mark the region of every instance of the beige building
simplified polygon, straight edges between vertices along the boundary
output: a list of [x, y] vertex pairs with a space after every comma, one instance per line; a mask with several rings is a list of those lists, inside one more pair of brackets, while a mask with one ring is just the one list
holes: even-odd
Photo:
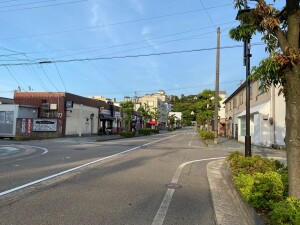
[[[285, 145], [284, 141], [285, 133], [285, 100], [283, 95], [279, 95], [279, 89], [272, 86], [266, 93], [260, 89], [259, 90], [260, 81], [251, 82], [250, 91], [250, 132], [252, 144], [264, 146], [280, 145], [281, 146]], [[246, 83], [244, 83], [225, 100], [226, 133], [228, 137], [232, 137], [241, 142], [245, 142], [246, 128]]]
[[[136, 98], [135, 105], [135, 110], [136, 112], [141, 105], [143, 106], [146, 104], [149, 108], [151, 112], [154, 112], [155, 108], [160, 112], [160, 116], [157, 122], [160, 129], [166, 129], [167, 117], [167, 107], [163, 100], [161, 99], [166, 99], [159, 94], [154, 94], [150, 95], [144, 95], [146, 96]], [[149, 121], [152, 126], [154, 124], [150, 121]]]

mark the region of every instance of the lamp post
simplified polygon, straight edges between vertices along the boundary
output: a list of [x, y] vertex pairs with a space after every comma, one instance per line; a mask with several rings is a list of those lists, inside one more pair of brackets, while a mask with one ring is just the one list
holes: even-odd
[[[250, 82], [249, 78], [250, 72], [250, 59], [252, 55], [251, 56], [250, 49], [250, 43], [251, 37], [250, 34], [248, 38], [244, 40], [244, 66], [246, 66], [246, 126], [245, 145], [245, 155], [246, 157], [250, 157], [252, 156], [251, 147], [250, 125]], [[250, 11], [254, 9], [250, 9], [247, 5], [247, 0], [244, 0], [244, 9], [239, 10], [238, 13], [237, 18], [238, 20], [239, 15], [250, 12]]]

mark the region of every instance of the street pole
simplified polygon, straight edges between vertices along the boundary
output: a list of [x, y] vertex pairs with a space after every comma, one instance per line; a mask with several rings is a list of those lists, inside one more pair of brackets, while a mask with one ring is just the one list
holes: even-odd
[[215, 92], [215, 106], [214, 123], [214, 143], [217, 144], [218, 142], [218, 119], [219, 101], [219, 75], [220, 57], [220, 27], [218, 27], [217, 32], [217, 48], [216, 65], [216, 75]]
[[[245, 155], [246, 157], [250, 157], [252, 156], [251, 147], [250, 125], [250, 82], [249, 78], [250, 72], [250, 57], [252, 56], [250, 52], [250, 37], [248, 37], [247, 40], [244, 41], [244, 57], [246, 65], [246, 127], [245, 146]], [[247, 4], [247, 0], [245, 0], [245, 3], [244, 8], [246, 9], [248, 8]]]

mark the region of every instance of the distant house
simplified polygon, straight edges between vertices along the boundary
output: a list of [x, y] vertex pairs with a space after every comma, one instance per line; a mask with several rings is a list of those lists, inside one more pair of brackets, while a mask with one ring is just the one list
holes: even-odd
[[9, 98], [0, 97], [0, 105], [3, 104], [14, 104], [14, 100]]
[[182, 122], [182, 118], [183, 118], [182, 112], [169, 112], [168, 115], [170, 116], [174, 115], [175, 117], [175, 122], [174, 126], [176, 127], [180, 127]]
[[[251, 142], [256, 145], [262, 145], [266, 146], [277, 145], [285, 145], [284, 139], [285, 137], [285, 100], [283, 95], [279, 95], [279, 89], [272, 86], [266, 93], [260, 89], [260, 81], [256, 81], [250, 84], [250, 128]], [[239, 141], [244, 142], [246, 133], [246, 83], [244, 83], [225, 100], [226, 126], [226, 133], [228, 137], [234, 138]]]

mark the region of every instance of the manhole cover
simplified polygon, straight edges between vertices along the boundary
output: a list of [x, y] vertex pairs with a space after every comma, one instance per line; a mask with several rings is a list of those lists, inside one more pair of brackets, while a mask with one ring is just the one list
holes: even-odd
[[182, 186], [178, 184], [174, 183], [169, 183], [171, 184], [167, 184], [164, 186], [170, 189], [178, 189], [182, 188]]
[[86, 150], [86, 148], [76, 148], [73, 150]]

